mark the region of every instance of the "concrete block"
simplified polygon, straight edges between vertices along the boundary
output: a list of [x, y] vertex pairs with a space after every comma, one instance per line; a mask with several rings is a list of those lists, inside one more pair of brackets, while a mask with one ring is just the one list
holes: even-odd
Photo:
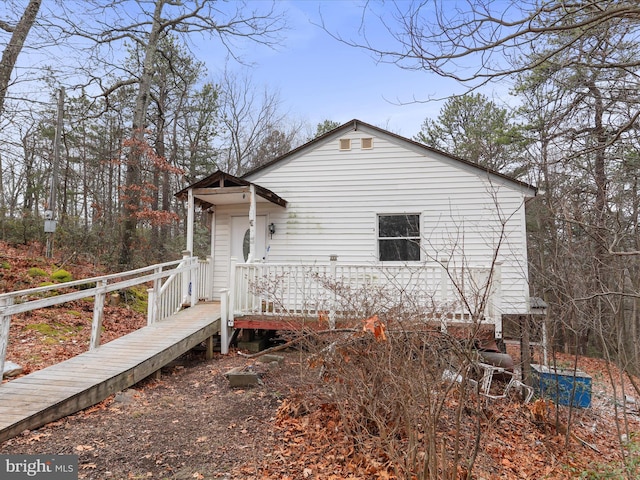
[[258, 374], [254, 372], [244, 371], [238, 372], [227, 372], [226, 376], [228, 380], [231, 387], [244, 387], [257, 386], [261, 384]]
[[261, 338], [247, 342], [241, 341], [238, 342], [238, 349], [247, 351], [253, 353], [257, 353], [263, 350], [267, 347], [268, 343], [268, 338]]
[[271, 354], [266, 354], [256, 358], [255, 360], [262, 363], [275, 363], [273, 362], [280, 364], [284, 361], [284, 356], [277, 355]]
[[3, 377], [8, 378], [13, 377], [19, 375], [23, 373], [23, 367], [13, 362], [9, 361], [5, 361], [2, 376], [0, 376], [0, 381]]

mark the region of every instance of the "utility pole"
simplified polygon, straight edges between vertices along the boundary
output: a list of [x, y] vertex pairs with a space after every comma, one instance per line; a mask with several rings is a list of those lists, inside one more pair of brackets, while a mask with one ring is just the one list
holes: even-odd
[[64, 98], [64, 87], [61, 87], [59, 92], [57, 118], [54, 142], [54, 156], [51, 174], [49, 197], [47, 208], [44, 215], [45, 219], [44, 229], [46, 236], [46, 257], [51, 258], [53, 254], [53, 237], [56, 230], [57, 222], [56, 218], [57, 186], [58, 167], [60, 159], [61, 141], [61, 136], [63, 124]]

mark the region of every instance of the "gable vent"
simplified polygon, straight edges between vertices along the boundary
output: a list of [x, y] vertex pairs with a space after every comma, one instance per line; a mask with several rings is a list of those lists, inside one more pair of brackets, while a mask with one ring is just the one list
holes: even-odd
[[367, 137], [361, 139], [361, 149], [372, 149], [373, 147], [373, 138], [369, 137]]
[[342, 151], [351, 150], [351, 140], [347, 138], [348, 139], [340, 139], [339, 142], [339, 149]]

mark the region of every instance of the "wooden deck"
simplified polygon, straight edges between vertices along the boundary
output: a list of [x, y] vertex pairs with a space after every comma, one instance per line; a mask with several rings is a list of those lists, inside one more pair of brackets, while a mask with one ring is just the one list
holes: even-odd
[[100, 402], [112, 394], [127, 388], [145, 378], [187, 351], [219, 332], [220, 305], [216, 303], [200, 303], [160, 322], [143, 328], [103, 345], [96, 349], [36, 372], [0, 385], [0, 443], [28, 429], [34, 429]]

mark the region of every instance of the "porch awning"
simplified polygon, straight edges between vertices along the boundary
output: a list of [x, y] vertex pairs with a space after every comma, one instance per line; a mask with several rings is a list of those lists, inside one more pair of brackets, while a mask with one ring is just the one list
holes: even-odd
[[[195, 203], [204, 209], [217, 205], [239, 204], [251, 202], [249, 193], [252, 183], [248, 181], [221, 171], [217, 171], [211, 175], [193, 184], [186, 187], [176, 194], [176, 197], [184, 201], [188, 198], [188, 191], [193, 188], [194, 199]], [[287, 202], [276, 194], [269, 190], [256, 184], [253, 184], [256, 194], [256, 202], [261, 203], [271, 202], [286, 208]]]

